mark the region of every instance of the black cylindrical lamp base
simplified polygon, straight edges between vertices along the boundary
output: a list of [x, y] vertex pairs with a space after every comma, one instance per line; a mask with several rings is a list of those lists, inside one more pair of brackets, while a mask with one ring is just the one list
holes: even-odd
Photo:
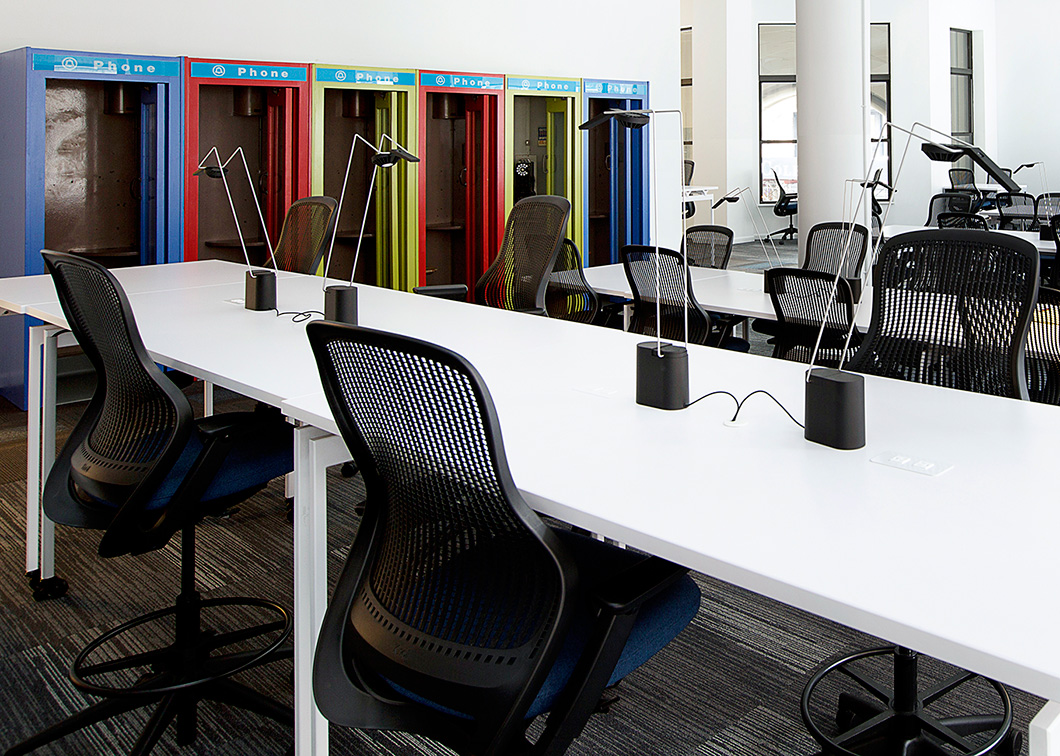
[[329, 321], [340, 322], [352, 325], [358, 325], [358, 305], [357, 290], [354, 286], [342, 285], [336, 285], [325, 288], [325, 319]]
[[270, 311], [276, 309], [276, 278], [273, 271], [263, 270], [248, 270], [246, 274], [245, 287], [245, 309], [257, 311]]
[[864, 379], [862, 375], [828, 368], [814, 368], [808, 372], [805, 389], [805, 427], [804, 436], [807, 440], [834, 448], [846, 450], [862, 448], [865, 444]]
[[689, 405], [689, 394], [688, 354], [684, 347], [671, 344], [663, 344], [660, 349], [656, 341], [638, 343], [637, 347], [636, 390], [636, 400], [638, 404], [669, 410], [682, 409]]

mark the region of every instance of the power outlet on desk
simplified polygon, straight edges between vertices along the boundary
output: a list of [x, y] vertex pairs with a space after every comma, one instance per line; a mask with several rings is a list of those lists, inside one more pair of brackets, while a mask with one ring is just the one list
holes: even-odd
[[933, 477], [943, 474], [955, 466], [951, 464], [917, 457], [895, 452], [887, 452], [871, 458], [870, 461], [876, 463]]

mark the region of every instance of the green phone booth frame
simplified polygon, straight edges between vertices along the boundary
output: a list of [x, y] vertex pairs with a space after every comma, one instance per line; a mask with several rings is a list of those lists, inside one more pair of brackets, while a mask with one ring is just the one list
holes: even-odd
[[[349, 66], [315, 64], [311, 67], [312, 87], [311, 144], [311, 186], [313, 195], [324, 195], [324, 145], [325, 103], [327, 90], [354, 90], [394, 93], [391, 104], [386, 133], [411, 152], [416, 152], [418, 101], [415, 69], [383, 69]], [[418, 164], [399, 161], [393, 168], [377, 170], [373, 201], [376, 205], [374, 237], [376, 285], [410, 292], [419, 280], [418, 206]], [[350, 149], [348, 143], [343, 150], [343, 169]], [[377, 111], [375, 124], [378, 136], [381, 111]], [[352, 209], [359, 220], [364, 206]], [[360, 143], [357, 153], [368, 148]], [[323, 261], [319, 272], [323, 273]]]
[[[552, 184], [552, 172], [548, 171], [537, 180], [537, 193], [563, 195], [571, 202], [571, 212], [566, 235], [582, 250], [585, 246], [583, 215], [582, 139], [578, 127], [582, 120], [582, 80], [578, 78], [547, 78], [507, 75], [505, 83], [505, 215], [509, 213], [514, 203], [515, 181], [514, 169], [517, 158], [525, 152], [525, 148], [515, 150], [515, 98], [522, 96], [542, 97], [565, 101], [562, 109], [554, 108], [555, 102], [546, 105], [548, 114], [565, 112], [567, 116], [564, 122], [564, 142], [569, 146], [564, 163], [564, 189], [558, 192]], [[555, 119], [549, 116], [546, 127], [546, 166], [555, 162], [556, 126]]]

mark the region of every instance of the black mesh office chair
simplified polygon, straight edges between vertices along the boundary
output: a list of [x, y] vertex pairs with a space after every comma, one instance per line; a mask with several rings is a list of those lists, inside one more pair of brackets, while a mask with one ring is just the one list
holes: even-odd
[[542, 195], [525, 198], [514, 205], [508, 217], [499, 252], [489, 267], [476, 283], [474, 291], [476, 302], [483, 305], [536, 314], [546, 314], [545, 295], [549, 275], [560, 252], [566, 231], [570, 208], [569, 201], [562, 197]]
[[[856, 301], [860, 299], [862, 273], [869, 246], [869, 232], [863, 225], [838, 222], [818, 223], [811, 228], [806, 239], [806, 253], [801, 269], [816, 271], [834, 276], [839, 275], [848, 280], [848, 285]], [[779, 331], [778, 322], [763, 318], [752, 320], [752, 328], [757, 332], [773, 336]]]
[[[113, 275], [97, 264], [75, 255], [45, 252], [44, 257], [72, 332], [97, 371], [97, 386], [90, 403], [59, 454], [45, 485], [44, 506], [47, 517], [62, 525], [103, 530], [98, 552], [102, 558], [141, 554], [163, 548], [174, 534], [180, 532], [180, 593], [174, 605], [125, 623], [93, 640], [77, 656], [70, 670], [71, 681], [83, 692], [102, 697], [101, 701], [6, 751], [6, 756], [18, 756], [92, 724], [144, 706], [156, 705], [130, 753], [147, 755], [176, 718], [178, 744], [188, 745], [196, 738], [196, 708], [202, 699], [238, 706], [287, 724], [293, 724], [292, 710], [229, 678], [234, 673], [291, 655], [282, 645], [291, 631], [291, 616], [280, 606], [259, 598], [201, 598], [195, 584], [195, 525], [204, 515], [220, 513], [264, 487], [269, 480], [293, 470], [291, 427], [275, 412], [228, 413], [195, 420], [188, 400], [150, 359], [137, 330], [129, 302]], [[205, 629], [202, 615], [214, 614], [218, 607], [233, 607], [240, 613], [259, 614], [268, 619], [255, 627], [218, 633]], [[146, 627], [172, 639], [163, 646], [144, 648]], [[247, 650], [245, 644], [256, 639], [259, 648]]]
[[[1008, 235], [964, 230], [931, 230], [900, 235], [884, 243], [874, 269], [873, 310], [868, 333], [849, 367], [853, 371], [1000, 396], [1027, 399], [1024, 344], [1038, 288], [1038, 256], [1033, 244]], [[999, 754], [1019, 753], [1019, 740], [1011, 730], [1012, 708], [1003, 685], [962, 670], [940, 682], [919, 680], [917, 653], [906, 648], [891, 646], [861, 651], [825, 662], [811, 677], [802, 696], [802, 715], [812, 735], [831, 754], [985, 754], [1000, 744]], [[972, 682], [997, 694], [997, 711], [957, 715], [948, 694]], [[855, 681], [857, 692], [842, 691], [835, 723], [824, 725], [813, 718], [815, 689], [828, 689], [845, 678]], [[885, 682], [859, 666], [863, 659], [890, 657], [894, 666], [892, 683]]]
[[[580, 731], [606, 688], [647, 660], [678, 634], [699, 610], [699, 591], [684, 568], [545, 525], [524, 501], [509, 473], [496, 411], [486, 385], [473, 366], [454, 352], [422, 341], [359, 327], [317, 322], [307, 328], [329, 404], [345, 442], [362, 469], [368, 497], [365, 511], [322, 625], [313, 669], [316, 705], [330, 721], [359, 729], [409, 731], [438, 740], [463, 755], [561, 754]], [[550, 711], [544, 730], [532, 747], [523, 736], [533, 717]]]
[[1008, 230], [1031, 231], [1038, 229], [1035, 197], [1025, 193], [1017, 193], [999, 192], [996, 196], [996, 206], [999, 218], [999, 228]]
[[273, 252], [277, 268], [286, 271], [311, 274], [316, 272], [331, 240], [336, 222], [336, 202], [332, 197], [315, 196], [296, 200], [288, 209], [280, 235]]
[[860, 336], [856, 330], [850, 332], [854, 314], [854, 304], [850, 286], [844, 278], [836, 279], [833, 274], [810, 270], [780, 267], [765, 270], [777, 324], [772, 357], [805, 363], [810, 363], [823, 321], [825, 325], [815, 364], [828, 367], [836, 367], [849, 361], [860, 342]]
[[546, 310], [549, 317], [587, 323], [593, 322], [599, 308], [599, 297], [586, 280], [583, 273], [581, 253], [571, 239], [564, 239], [546, 288]]
[[1039, 225], [1043, 225], [1048, 224], [1051, 218], [1056, 215], [1060, 214], [1060, 193], [1052, 192], [1048, 192], [1038, 195], [1035, 201], [1035, 212]]
[[971, 212], [977, 212], [982, 209], [993, 206], [993, 196], [987, 198], [981, 190], [976, 186], [974, 178], [974, 170], [966, 168], [952, 168], [948, 171], [951, 184], [950, 192], [967, 194], [971, 199]]
[[[690, 186], [693, 177], [695, 164], [693, 160], [684, 159], [683, 164], [683, 186]], [[695, 202], [685, 202], [683, 206], [683, 218], [687, 220], [695, 214]]]
[[1025, 356], [1028, 390], [1030, 401], [1052, 404], [1060, 404], [1060, 290], [1040, 286], [1034, 312], [1028, 332]]
[[973, 201], [969, 194], [954, 192], [946, 192], [933, 195], [929, 202], [929, 214], [925, 226], [936, 227], [938, 215], [942, 213], [962, 213], [969, 214], [973, 212]]
[[981, 230], [985, 231], [990, 229], [984, 216], [968, 213], [944, 212], [938, 214], [936, 221], [939, 229], [954, 228]]
[[797, 233], [797, 229], [794, 225], [794, 217], [798, 212], [797, 193], [791, 194], [787, 193], [775, 170], [772, 170], [779, 193], [778, 198], [773, 208], [773, 212], [777, 217], [788, 218], [788, 227], [770, 233], [768, 236], [779, 236], [778, 244], [783, 244], [786, 238], [794, 238]]
[[725, 330], [717, 328], [711, 316], [696, 300], [689, 275], [685, 271], [681, 255], [675, 251], [663, 248], [657, 249], [642, 245], [626, 245], [621, 251], [622, 262], [633, 296], [633, 310], [629, 330], [636, 333], [675, 340], [683, 340], [685, 336], [685, 314], [687, 309], [688, 342], [743, 351], [749, 351], [749, 342], [729, 336]]
[[726, 269], [732, 252], [734, 233], [731, 229], [724, 226], [714, 225], [698, 225], [686, 229], [684, 236], [684, 246], [688, 259], [688, 264], [692, 266], [720, 269]]

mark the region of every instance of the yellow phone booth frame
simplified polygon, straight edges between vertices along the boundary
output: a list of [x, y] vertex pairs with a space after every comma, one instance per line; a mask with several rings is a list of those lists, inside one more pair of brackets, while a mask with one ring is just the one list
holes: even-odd
[[[325, 108], [328, 90], [367, 91], [376, 93], [375, 123], [376, 143], [380, 134], [386, 133], [414, 154], [418, 130], [416, 72], [410, 69], [382, 69], [314, 64], [312, 68], [311, 183], [313, 195], [324, 195], [325, 167]], [[375, 228], [364, 230], [375, 234], [375, 284], [408, 292], [419, 283], [419, 252], [417, 216], [418, 164], [400, 161], [391, 168], [380, 168], [376, 174], [374, 196], [370, 201], [375, 202]], [[364, 206], [351, 207], [348, 186], [343, 216], [351, 213], [357, 220], [357, 229], [340, 228], [339, 240], [346, 231], [349, 244], [355, 244]], [[362, 143], [356, 147], [355, 164], [359, 155], [370, 155], [371, 151]], [[342, 146], [342, 169], [344, 173], [350, 146], [348, 142]], [[366, 248], [362, 246], [360, 267], [369, 261], [363, 259]], [[350, 175], [349, 184], [353, 185], [357, 177]], [[389, 145], [384, 143], [381, 148], [385, 152]]]
[[[578, 127], [582, 119], [581, 79], [528, 77], [507, 75], [505, 86], [505, 153], [506, 171], [505, 194], [505, 215], [509, 213], [515, 201], [515, 163], [527, 154], [539, 154], [544, 147], [543, 172], [536, 175], [536, 193], [564, 196], [571, 202], [571, 212], [566, 235], [582, 250], [585, 245], [582, 211], [582, 139]], [[546, 124], [542, 133], [540, 125], [537, 133], [526, 135], [524, 144], [515, 145], [516, 131], [523, 125], [516, 122], [516, 97], [535, 97], [546, 98]], [[564, 172], [562, 181], [555, 181], [559, 168]], [[561, 155], [556, 148], [561, 142], [566, 148]]]

